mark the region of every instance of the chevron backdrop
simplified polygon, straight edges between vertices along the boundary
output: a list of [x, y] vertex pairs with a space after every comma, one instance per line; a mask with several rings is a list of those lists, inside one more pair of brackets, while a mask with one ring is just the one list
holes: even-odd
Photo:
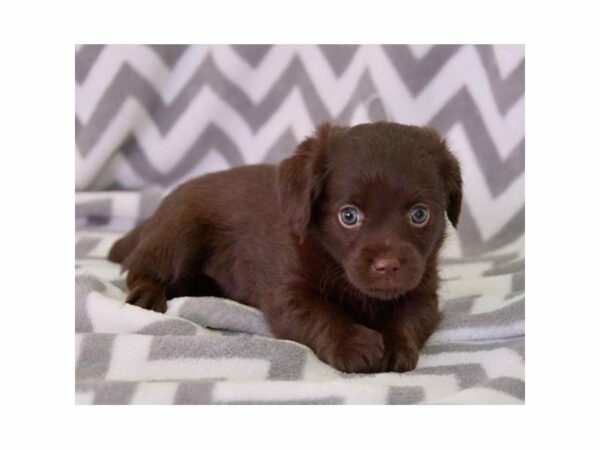
[[76, 49], [76, 190], [135, 190], [151, 188], [167, 191], [180, 182], [204, 173], [243, 164], [279, 161], [291, 152], [302, 138], [311, 133], [315, 125], [325, 120], [348, 124], [384, 119], [413, 124], [431, 124], [447, 136], [462, 165], [465, 182], [465, 203], [457, 243], [462, 253], [473, 254], [490, 251], [523, 238], [524, 219], [524, 46], [399, 45], [369, 46], [349, 45], [249, 45], [189, 46], [175, 45], [119, 46], [85, 45]]
[[[216, 46], [152, 45], [83, 45], [75, 48], [76, 191], [76, 244], [75, 355], [76, 403], [86, 403], [523, 403], [525, 394], [524, 367], [525, 256], [524, 251], [524, 46], [418, 45], [220, 45]], [[273, 338], [259, 311], [229, 300], [204, 297], [173, 299], [164, 315], [123, 304], [126, 296], [125, 279], [118, 266], [105, 260], [110, 245], [129, 228], [151, 215], [162, 197], [180, 183], [198, 175], [243, 164], [281, 161], [321, 122], [326, 120], [348, 125], [382, 119], [435, 127], [445, 135], [463, 167], [464, 203], [458, 229], [449, 228], [449, 238], [442, 252], [440, 299], [445, 319], [426, 345], [416, 370], [407, 374], [386, 373], [362, 375], [343, 374], [320, 362], [306, 346]]]

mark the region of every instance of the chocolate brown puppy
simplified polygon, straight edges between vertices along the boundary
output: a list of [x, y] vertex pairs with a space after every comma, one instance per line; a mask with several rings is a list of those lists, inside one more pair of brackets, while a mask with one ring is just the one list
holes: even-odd
[[293, 155], [277, 165], [254, 165], [206, 175], [181, 185], [163, 200], [153, 217], [115, 243], [108, 256], [111, 261], [120, 262], [127, 271], [128, 303], [164, 313], [167, 300], [178, 296], [220, 295], [261, 309], [276, 337], [294, 340], [309, 346], [323, 361], [344, 372], [409, 371], [416, 367], [419, 351], [440, 320], [438, 305], [438, 253], [444, 239], [446, 215], [455, 227], [461, 210], [462, 184], [459, 164], [435, 129], [384, 122], [345, 127], [322, 124], [313, 135], [302, 142]]

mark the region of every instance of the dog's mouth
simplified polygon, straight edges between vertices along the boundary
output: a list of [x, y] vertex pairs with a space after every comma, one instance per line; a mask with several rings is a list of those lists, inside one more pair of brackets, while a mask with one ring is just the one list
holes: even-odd
[[357, 291], [370, 298], [381, 300], [393, 300], [405, 294], [418, 286], [421, 280], [421, 274], [416, 274], [396, 280], [389, 279], [379, 280], [373, 280], [350, 271], [346, 271], [346, 277], [348, 281]]

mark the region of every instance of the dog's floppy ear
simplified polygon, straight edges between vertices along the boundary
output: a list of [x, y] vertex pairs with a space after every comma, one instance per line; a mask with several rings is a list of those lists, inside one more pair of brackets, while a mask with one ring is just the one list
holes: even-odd
[[292, 156], [282, 161], [277, 168], [277, 186], [280, 203], [286, 218], [292, 230], [302, 242], [307, 232], [311, 219], [313, 206], [322, 191], [327, 171], [326, 167], [325, 154], [330, 143], [333, 131], [337, 128], [328, 123], [324, 123], [318, 127], [314, 135], [301, 142]]
[[460, 167], [458, 160], [451, 152], [448, 146], [447, 139], [442, 139], [437, 130], [431, 127], [422, 127], [425, 131], [436, 136], [441, 143], [441, 150], [439, 168], [440, 166], [440, 174], [443, 180], [445, 192], [445, 199], [447, 216], [453, 226], [457, 226], [462, 204], [462, 179]]
[[460, 167], [458, 160], [449, 150], [446, 139], [442, 140], [442, 159], [440, 172], [444, 181], [446, 196], [446, 209], [448, 218], [455, 228], [457, 226], [462, 204], [462, 179]]

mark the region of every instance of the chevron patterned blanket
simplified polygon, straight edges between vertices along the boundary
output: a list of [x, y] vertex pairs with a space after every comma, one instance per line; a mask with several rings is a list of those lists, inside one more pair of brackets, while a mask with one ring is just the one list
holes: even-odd
[[78, 403], [114, 404], [261, 403], [288, 404], [357, 403], [378, 404], [441, 403], [522, 403], [524, 398], [524, 256], [519, 246], [509, 246], [476, 257], [444, 258], [442, 300], [444, 319], [439, 329], [430, 339], [415, 371], [403, 374], [391, 373], [352, 375], [341, 373], [318, 360], [310, 349], [295, 342], [272, 338], [260, 311], [230, 300], [210, 297], [180, 298], [170, 301], [165, 315], [125, 304], [126, 288], [119, 266], [106, 260], [106, 252], [124, 230], [118, 228], [115, 220], [108, 218], [105, 224], [90, 225], [88, 220], [100, 221], [107, 210], [137, 211], [140, 204], [148, 205], [160, 198], [154, 193], [112, 193], [81, 194], [77, 195], [78, 228], [76, 240], [76, 398]]
[[[525, 394], [524, 365], [524, 257], [524, 48], [520, 46], [404, 46], [316, 46], [110, 46], [86, 45], [75, 48], [76, 125], [75, 354], [76, 404], [308, 404], [523, 403]], [[170, 300], [166, 315], [124, 304], [127, 290], [119, 267], [105, 260], [108, 249], [119, 236], [151, 214], [164, 194], [190, 177], [242, 164], [280, 161], [319, 123], [326, 120], [350, 125], [379, 119], [433, 126], [448, 137], [451, 148], [461, 162], [464, 179], [464, 205], [458, 229], [449, 229], [449, 238], [442, 252], [441, 295], [444, 320], [427, 344], [413, 373], [344, 374], [319, 361], [305, 345], [272, 338], [260, 312], [227, 299], [203, 297]]]

